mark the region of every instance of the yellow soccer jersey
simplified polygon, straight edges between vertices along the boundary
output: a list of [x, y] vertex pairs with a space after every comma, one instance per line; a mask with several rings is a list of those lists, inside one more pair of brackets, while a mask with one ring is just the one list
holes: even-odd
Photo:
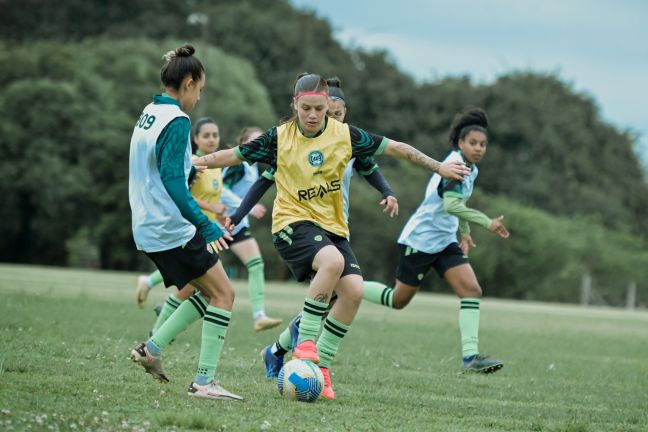
[[[191, 193], [193, 197], [210, 203], [215, 204], [220, 202], [223, 185], [221, 168], [216, 168], [214, 169], [207, 169], [198, 173], [197, 172], [198, 178], [191, 188]], [[215, 213], [202, 209], [203, 213], [212, 221], [215, 221], [217, 216]]]
[[330, 121], [322, 134], [314, 138], [307, 138], [298, 129], [294, 121], [277, 127], [277, 170], [274, 176], [277, 187], [277, 194], [274, 202], [272, 232], [278, 232], [289, 224], [298, 221], [312, 221], [326, 230], [346, 238], [349, 233], [344, 214], [342, 183], [343, 174], [352, 154], [352, 148], [348, 125], [335, 121]]

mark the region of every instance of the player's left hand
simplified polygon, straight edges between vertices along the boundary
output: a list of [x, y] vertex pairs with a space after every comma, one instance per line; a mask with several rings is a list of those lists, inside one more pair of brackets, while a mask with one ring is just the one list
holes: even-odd
[[228, 232], [224, 232], [223, 236], [207, 244], [208, 249], [211, 253], [218, 252], [229, 249], [229, 244], [228, 246], [227, 240], [233, 240], [232, 236]]
[[385, 213], [389, 212], [390, 217], [392, 217], [392, 218], [396, 215], [398, 215], [398, 211], [399, 207], [396, 197], [392, 196], [388, 196], [380, 201], [380, 205], [386, 206], [383, 210], [384, 214]]
[[251, 215], [257, 219], [260, 219], [265, 215], [266, 211], [266, 207], [262, 204], [256, 204], [252, 209], [250, 212]]
[[468, 234], [461, 234], [461, 241], [459, 245], [459, 246], [463, 253], [466, 257], [469, 255], [470, 249], [476, 247], [476, 245], [473, 240], [471, 236]]

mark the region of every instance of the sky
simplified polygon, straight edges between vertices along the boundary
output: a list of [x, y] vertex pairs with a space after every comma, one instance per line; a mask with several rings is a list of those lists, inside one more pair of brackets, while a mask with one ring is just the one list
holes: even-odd
[[336, 39], [345, 46], [386, 50], [399, 69], [420, 81], [432, 81], [446, 76], [469, 75], [476, 83], [489, 83], [501, 75], [519, 70], [554, 73], [577, 91], [591, 95], [605, 120], [623, 130], [630, 130], [639, 135], [638, 153], [648, 167], [648, 0], [462, 0], [290, 0], [298, 8], [314, 11], [332, 25]]

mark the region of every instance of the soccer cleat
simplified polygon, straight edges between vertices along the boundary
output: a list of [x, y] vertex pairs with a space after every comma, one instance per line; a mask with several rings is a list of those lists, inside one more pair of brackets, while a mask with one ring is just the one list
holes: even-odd
[[317, 348], [315, 342], [311, 340], [306, 340], [293, 347], [293, 358], [308, 360], [314, 363], [319, 363], [320, 357], [317, 351]]
[[215, 381], [206, 385], [200, 385], [194, 382], [191, 383], [188, 389], [188, 395], [194, 397], [198, 397], [210, 399], [221, 400], [242, 401], [243, 398], [224, 389]]
[[138, 306], [141, 308], [146, 301], [151, 287], [148, 286], [148, 277], [142, 275], [137, 278], [136, 291], [136, 298]]
[[301, 318], [301, 314], [300, 314], [293, 318], [289, 324], [289, 330], [291, 335], [291, 339], [292, 347], [293, 347], [297, 346], [299, 338], [299, 325]]
[[462, 372], [471, 372], [489, 374], [497, 371], [504, 366], [502, 361], [498, 360], [494, 360], [484, 356], [476, 355], [470, 356], [464, 358], [461, 368]]
[[254, 320], [254, 325], [255, 331], [259, 332], [262, 331], [274, 328], [280, 325], [284, 321], [281, 319], [271, 318], [265, 315], [262, 315]]
[[154, 356], [149, 353], [145, 343], [140, 343], [132, 349], [130, 356], [131, 360], [143, 366], [146, 372], [150, 374], [156, 379], [164, 383], [168, 383], [170, 381], [163, 370], [161, 356]]
[[282, 369], [284, 362], [284, 356], [275, 356], [272, 352], [273, 343], [262, 350], [261, 355], [265, 366], [267, 378], [277, 378], [281, 369]]
[[161, 305], [156, 305], [153, 309], [154, 312], [157, 318], [160, 314], [163, 306], [160, 304]]
[[320, 371], [321, 371], [324, 378], [324, 386], [320, 396], [328, 400], [334, 400], [335, 394], [332, 388], [329, 369], [330, 368], [320, 367]]

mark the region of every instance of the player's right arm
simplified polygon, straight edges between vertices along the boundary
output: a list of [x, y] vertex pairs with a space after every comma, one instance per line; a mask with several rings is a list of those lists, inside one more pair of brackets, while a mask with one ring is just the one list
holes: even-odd
[[184, 160], [187, 149], [187, 140], [190, 130], [190, 124], [188, 118], [178, 117], [168, 124], [160, 135], [156, 144], [156, 156], [158, 168], [162, 182], [167, 192], [180, 211], [183, 217], [193, 224], [208, 243], [219, 239], [225, 234], [217, 225], [211, 222], [202, 212], [190, 193], [184, 171]]
[[261, 199], [264, 195], [274, 183], [273, 170], [269, 167], [252, 185], [245, 196], [234, 214], [230, 218], [230, 223], [236, 225], [244, 218]]

